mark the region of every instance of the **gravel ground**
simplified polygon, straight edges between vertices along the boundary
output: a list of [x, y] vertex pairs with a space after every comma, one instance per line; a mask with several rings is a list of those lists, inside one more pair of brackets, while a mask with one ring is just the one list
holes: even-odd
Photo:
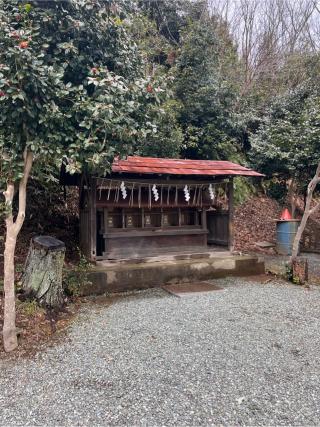
[[71, 328], [65, 341], [39, 354], [32, 360], [0, 361], [0, 425], [169, 425], [207, 425], [212, 424], [235, 425], [320, 425], [320, 290], [315, 288], [310, 290], [278, 282], [263, 284], [232, 278], [214, 281], [224, 290], [178, 298], [160, 290], [150, 290], [117, 299], [112, 306], [104, 307], [90, 304], [84, 307], [78, 319]]

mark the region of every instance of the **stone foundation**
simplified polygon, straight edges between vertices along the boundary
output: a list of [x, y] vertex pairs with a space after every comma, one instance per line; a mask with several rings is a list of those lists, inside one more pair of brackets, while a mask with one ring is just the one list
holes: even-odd
[[262, 274], [265, 272], [264, 259], [252, 256], [236, 256], [228, 255], [205, 258], [203, 255], [196, 258], [152, 261], [139, 262], [135, 261], [120, 262], [118, 263], [97, 264], [88, 274], [88, 280], [92, 283], [84, 286], [81, 290], [81, 295], [97, 295], [112, 292], [118, 292], [156, 287], [169, 283], [188, 282], [207, 280], [229, 276], [245, 276]]

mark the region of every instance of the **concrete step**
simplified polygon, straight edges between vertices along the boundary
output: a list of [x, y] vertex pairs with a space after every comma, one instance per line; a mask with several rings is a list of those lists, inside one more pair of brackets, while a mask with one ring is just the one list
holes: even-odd
[[152, 254], [141, 256], [126, 258], [112, 259], [97, 261], [96, 265], [100, 267], [106, 267], [113, 266], [116, 264], [137, 264], [158, 262], [173, 261], [178, 260], [201, 259], [221, 257], [228, 257], [232, 256], [230, 252], [226, 250], [215, 251], [209, 250], [211, 251], [204, 251], [194, 252], [190, 253], [190, 251], [175, 251], [174, 253], [158, 254]]
[[246, 255], [234, 255], [222, 253], [215, 256], [181, 259], [160, 259], [154, 260], [150, 259], [145, 262], [136, 263], [135, 260], [124, 262], [112, 263], [100, 262], [88, 272], [88, 281], [92, 283], [82, 286], [81, 295], [97, 295], [112, 292], [119, 292], [161, 286], [168, 283], [191, 282], [231, 276], [244, 276], [261, 274], [265, 273], [264, 259], [259, 257]]

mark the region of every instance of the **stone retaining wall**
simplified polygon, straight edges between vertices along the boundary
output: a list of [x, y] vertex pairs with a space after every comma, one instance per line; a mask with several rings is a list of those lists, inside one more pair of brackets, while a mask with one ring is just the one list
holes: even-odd
[[81, 292], [82, 295], [95, 295], [113, 292], [117, 292], [161, 286], [168, 283], [189, 282], [219, 278], [229, 276], [244, 276], [261, 274], [265, 273], [264, 259], [252, 256], [232, 256], [228, 256], [205, 259], [198, 259], [176, 260], [153, 262], [146, 262], [139, 264], [129, 263], [104, 266], [97, 266], [88, 273], [88, 279], [91, 283], [82, 287]]

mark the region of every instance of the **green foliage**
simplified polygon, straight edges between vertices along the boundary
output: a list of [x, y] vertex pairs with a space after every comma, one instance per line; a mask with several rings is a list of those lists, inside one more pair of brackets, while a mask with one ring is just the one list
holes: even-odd
[[[114, 155], [138, 154], [152, 156], [215, 159], [246, 161], [248, 153], [253, 166], [280, 182], [292, 177], [301, 183], [309, 179], [319, 158], [319, 55], [294, 51], [278, 65], [277, 76], [271, 79], [269, 73], [263, 74], [241, 92], [245, 72], [228, 25], [221, 16], [213, 15], [205, 1], [164, 0], [160, 2], [125, 0], [114, 1], [54, 0], [49, 2], [34, 0], [27, 3], [19, 0], [0, 0], [0, 191], [8, 181], [17, 182], [21, 177], [25, 149], [33, 152], [35, 161], [32, 174], [44, 182], [53, 178], [62, 162], [71, 173], [87, 170], [105, 174]], [[250, 186], [239, 180], [235, 195], [239, 202], [251, 192]], [[280, 189], [274, 181], [268, 187], [269, 194], [281, 198]], [[8, 207], [0, 204], [0, 210], [6, 215]]]
[[23, 272], [24, 268], [24, 264], [23, 264], [19, 263], [21, 264], [17, 264], [15, 270], [17, 272], [21, 272], [19, 273]]
[[172, 47], [166, 38], [159, 33], [155, 22], [151, 20], [145, 15], [139, 14], [133, 16], [132, 31], [133, 36], [137, 42], [142, 56], [146, 62], [147, 66], [147, 70], [151, 73], [158, 72], [159, 69], [165, 73], [170, 65], [168, 60]]
[[162, 109], [157, 111], [157, 122], [159, 130], [158, 132], [152, 134], [147, 138], [141, 142], [138, 153], [145, 156], [165, 157], [172, 158], [179, 158], [183, 142], [183, 134], [181, 129], [177, 120], [177, 112], [179, 109], [179, 104], [175, 101], [170, 100], [162, 105]]
[[60, 166], [63, 161], [70, 173], [93, 169], [103, 174], [108, 170], [114, 153], [129, 154], [136, 151], [138, 146], [158, 131], [158, 113], [162, 117], [163, 112], [160, 105], [168, 99], [167, 83], [165, 77], [145, 77], [146, 65], [132, 36], [129, 15], [133, 3], [123, 1], [116, 4], [107, 1], [83, 2], [82, 0], [41, 2], [35, 1], [25, 4], [17, 0], [0, 0], [0, 154], [0, 187], [4, 187], [7, 181], [18, 181], [21, 177], [25, 149], [34, 153], [34, 174], [47, 174], [51, 167]]
[[177, 41], [180, 37], [178, 29], [182, 23], [178, 13], [179, 2], [167, 2], [165, 1], [158, 4], [151, 2], [144, 2], [140, 3], [140, 9], [142, 13], [134, 16], [133, 20], [132, 31], [142, 54], [146, 62], [146, 67], [147, 73], [153, 74], [153, 79], [166, 82], [165, 88], [168, 98], [161, 103], [160, 108], [151, 105], [148, 111], [149, 117], [153, 117], [153, 122], [157, 123], [158, 131], [148, 135], [147, 138], [140, 139], [136, 153], [140, 155], [160, 157], [179, 157], [182, 149], [183, 137], [182, 129], [178, 120], [178, 116], [181, 106], [177, 99], [173, 99], [174, 95], [173, 91], [175, 78], [175, 74], [173, 70], [177, 55]]
[[[0, 201], [0, 220], [10, 214], [12, 210], [12, 207], [7, 205], [4, 201]], [[0, 238], [1, 240], [1, 236]]]
[[265, 184], [266, 192], [267, 196], [272, 198], [280, 202], [283, 202], [287, 196], [288, 190], [286, 182], [282, 180], [272, 179], [273, 180], [266, 181]]
[[[238, 84], [239, 63], [235, 46], [226, 23], [211, 14], [205, 1], [165, 1], [158, 2], [147, 1], [137, 3], [145, 19], [137, 32], [141, 39], [140, 43], [154, 73], [173, 76], [174, 101], [168, 104], [175, 108], [164, 108], [169, 114], [159, 121], [160, 132], [155, 145], [152, 140], [140, 151], [149, 155], [181, 156], [191, 158], [228, 159], [237, 157], [241, 142], [243, 130], [238, 123], [238, 118], [234, 113], [234, 107], [239, 89]], [[171, 127], [166, 125], [171, 123]]]
[[139, 0], [138, 3], [139, 9], [143, 12], [150, 22], [154, 22], [158, 35], [166, 40], [170, 45], [177, 45], [180, 40], [180, 35], [181, 31], [185, 25], [187, 12], [191, 2], [188, 0], [163, 0], [159, 1], [149, 0]]
[[293, 267], [291, 262], [290, 261], [285, 263], [285, 279], [293, 283]]
[[90, 284], [91, 283], [88, 279], [88, 272], [90, 272], [92, 265], [78, 249], [79, 256], [79, 260], [78, 264], [74, 265], [71, 270], [64, 270], [63, 281], [64, 290], [68, 296], [72, 296], [76, 297], [80, 295], [81, 288]]
[[218, 32], [214, 21], [209, 17], [203, 16], [198, 20], [191, 21], [182, 34], [182, 44], [176, 67], [175, 93], [181, 105], [179, 120], [184, 132], [184, 148], [183, 155], [190, 158], [221, 159], [226, 159], [236, 155], [238, 147], [237, 148], [238, 129], [233, 115], [232, 106], [235, 101], [234, 88], [221, 72], [222, 64], [220, 56], [220, 50], [222, 42], [217, 36]]
[[243, 203], [248, 199], [255, 193], [255, 189], [252, 183], [251, 183], [246, 179], [242, 177], [235, 177], [234, 180], [234, 201], [235, 205], [239, 205]]
[[251, 157], [254, 165], [269, 176], [276, 174], [281, 179], [295, 178], [297, 182], [302, 184], [313, 175], [317, 164], [319, 160], [320, 146], [320, 96], [317, 85], [316, 87], [313, 82], [306, 82], [294, 91], [290, 91], [287, 96], [276, 99], [266, 115], [263, 123], [257, 133], [251, 137], [252, 148]]

